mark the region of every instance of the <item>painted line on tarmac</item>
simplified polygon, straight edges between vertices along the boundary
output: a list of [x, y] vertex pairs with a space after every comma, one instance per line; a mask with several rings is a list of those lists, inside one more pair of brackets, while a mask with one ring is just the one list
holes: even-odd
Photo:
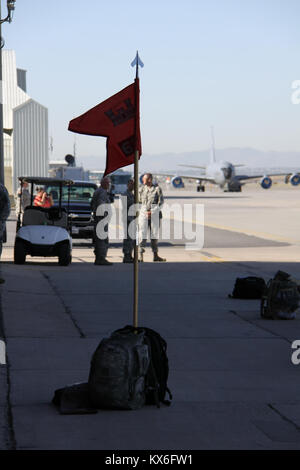
[[201, 259], [201, 261], [209, 262], [220, 263], [226, 262], [226, 260], [222, 258], [208, 253], [209, 254], [204, 254], [200, 252], [200, 256], [204, 259]]
[[[232, 227], [220, 225], [219, 224], [207, 223], [204, 222], [204, 226], [210, 228], [232, 232], [260, 238], [273, 241], [282, 242], [288, 243], [294, 245], [299, 244], [299, 240], [291, 239], [277, 235], [275, 235], [268, 233], [245, 229], [239, 229]], [[191, 224], [201, 225], [198, 221], [194, 220], [185, 220], [183, 221]], [[179, 222], [183, 222], [179, 218], [170, 217], [169, 219]]]
[[[213, 262], [217, 263], [226, 262], [226, 260], [220, 257], [209, 253], [205, 253], [205, 254], [200, 251], [200, 255], [202, 259], [201, 261], [208, 262]], [[122, 229], [122, 226], [119, 224], [112, 224], [111, 226], [114, 228]], [[172, 217], [168, 218], [165, 219], [173, 220], [178, 222], [182, 222], [182, 220]], [[184, 221], [190, 223], [194, 223], [198, 224], [198, 222], [194, 221]]]
[[[299, 240], [291, 239], [285, 237], [269, 234], [271, 233], [260, 232], [246, 229], [246, 230], [234, 228], [234, 227], [225, 226], [217, 224], [207, 223], [204, 222], [204, 226], [210, 228], [232, 232], [260, 238], [273, 241], [283, 242], [291, 244], [295, 244], [299, 243]], [[182, 220], [178, 218], [170, 217], [166, 217], [164, 218], [178, 222], [186, 222], [192, 224], [201, 225], [198, 221], [194, 220]], [[121, 225], [117, 224], [118, 225], [112, 225], [113, 228], [117, 229], [122, 229]]]
[[[285, 237], [269, 234], [271, 233], [260, 232], [246, 229], [248, 230], [237, 229], [232, 227], [224, 226], [216, 224], [210, 224], [205, 223], [206, 227], [238, 233], [250, 236], [254, 236], [259, 238], [280, 242], [285, 242], [290, 244], [294, 244], [300, 241], [297, 240], [291, 239]], [[193, 222], [196, 223], [198, 222]]]

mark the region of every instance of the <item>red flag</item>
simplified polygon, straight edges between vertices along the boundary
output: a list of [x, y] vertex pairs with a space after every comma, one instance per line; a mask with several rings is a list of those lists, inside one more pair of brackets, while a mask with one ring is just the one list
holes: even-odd
[[139, 81], [137, 78], [134, 83], [128, 86], [116, 94], [99, 104], [82, 115], [70, 121], [68, 129], [73, 132], [83, 134], [107, 137], [107, 148], [106, 167], [104, 176], [111, 173], [119, 168], [126, 166], [134, 162], [134, 153], [138, 150], [140, 158], [142, 152], [141, 147], [139, 105]]

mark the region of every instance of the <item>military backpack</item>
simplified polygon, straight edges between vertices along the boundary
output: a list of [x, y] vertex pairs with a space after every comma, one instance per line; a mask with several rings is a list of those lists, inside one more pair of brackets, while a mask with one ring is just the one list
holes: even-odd
[[[168, 406], [171, 404], [172, 396], [171, 392], [168, 387], [169, 363], [167, 353], [167, 343], [163, 337], [157, 332], [152, 329], [145, 327], [135, 328], [131, 326], [127, 326], [119, 331], [127, 332], [134, 331], [144, 332], [144, 340], [148, 347], [150, 359], [149, 366], [145, 378], [145, 405], [155, 405], [160, 408], [160, 402]], [[168, 394], [168, 400], [166, 397]]]
[[137, 409], [142, 407], [145, 403], [145, 378], [150, 362], [149, 350], [145, 340], [145, 332], [140, 330], [136, 332], [123, 329], [115, 331], [110, 337], [102, 340], [92, 357], [88, 384], [90, 401], [95, 408], [130, 409]]
[[[169, 369], [167, 354], [167, 342], [156, 332], [148, 328], [127, 326], [114, 332], [110, 337], [101, 341], [92, 358], [88, 384], [90, 402], [96, 408], [137, 409], [146, 404], [150, 405], [154, 404], [159, 408], [161, 402], [169, 406], [172, 396], [167, 384]], [[169, 400], [165, 399], [168, 392]]]
[[273, 279], [270, 279], [267, 284], [261, 300], [261, 307], [260, 312], [262, 318], [271, 319], [294, 319], [296, 316], [296, 311], [299, 306], [299, 296], [298, 287], [296, 283], [287, 278], [283, 279], [277, 276]]

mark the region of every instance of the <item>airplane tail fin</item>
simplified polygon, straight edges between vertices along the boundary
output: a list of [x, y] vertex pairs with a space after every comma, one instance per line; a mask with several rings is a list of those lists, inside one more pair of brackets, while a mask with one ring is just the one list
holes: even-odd
[[215, 163], [216, 161], [215, 150], [214, 133], [214, 129], [212, 125], [211, 127], [211, 154], [210, 161], [211, 163]]

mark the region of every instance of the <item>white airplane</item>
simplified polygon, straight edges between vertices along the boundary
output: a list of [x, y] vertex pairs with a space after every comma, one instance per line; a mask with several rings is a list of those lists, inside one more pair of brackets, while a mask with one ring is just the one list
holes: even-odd
[[285, 182], [288, 182], [294, 186], [298, 186], [300, 183], [300, 174], [296, 173], [287, 175], [286, 173], [281, 173], [253, 175], [236, 175], [235, 168], [245, 166], [241, 164], [233, 164], [227, 161], [216, 161], [213, 130], [212, 128], [212, 143], [210, 163], [206, 166], [188, 165], [178, 165], [183, 167], [195, 168], [204, 170], [204, 173], [197, 175], [181, 175], [173, 176], [170, 183], [176, 188], [180, 188], [184, 187], [183, 179], [192, 179], [196, 180], [197, 186], [197, 191], [205, 191], [205, 187], [203, 183], [208, 182], [217, 185], [225, 191], [235, 192], [239, 192], [242, 190], [242, 186], [247, 182], [261, 178], [260, 183], [261, 187], [268, 190], [272, 185], [272, 181], [271, 176], [285, 176]]

